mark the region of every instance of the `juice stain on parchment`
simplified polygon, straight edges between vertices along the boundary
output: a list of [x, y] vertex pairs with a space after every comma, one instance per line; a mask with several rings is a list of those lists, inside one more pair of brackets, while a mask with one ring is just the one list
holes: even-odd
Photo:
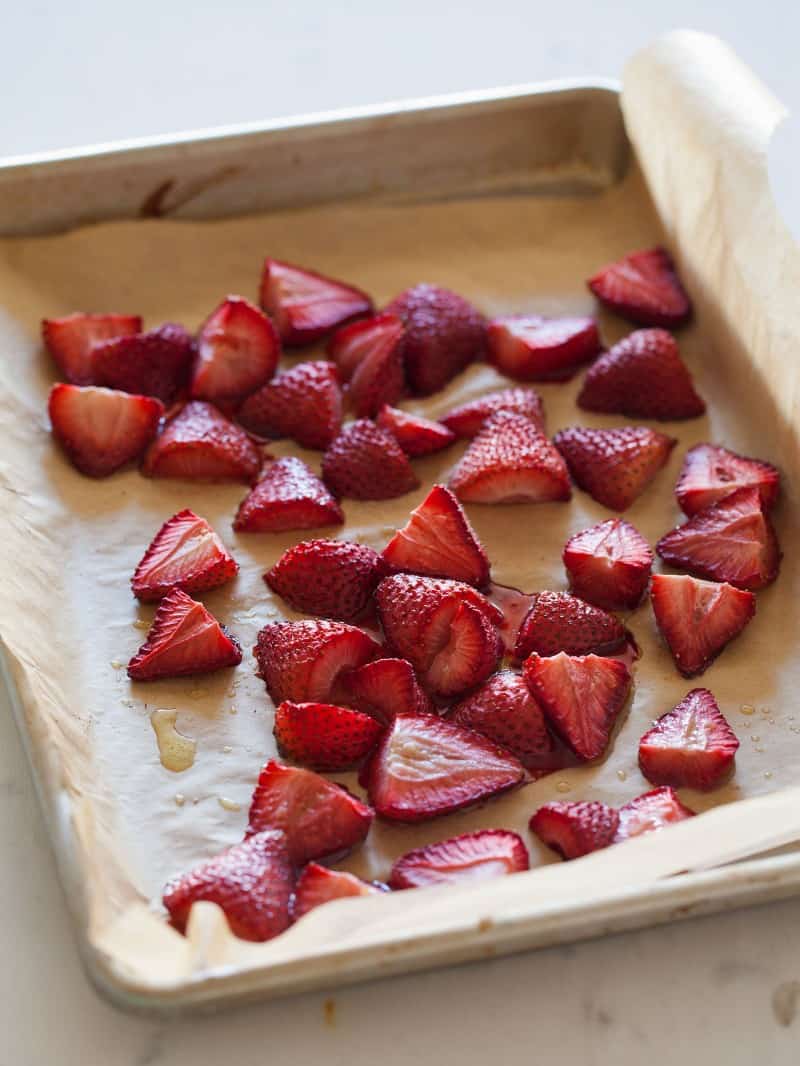
[[196, 752], [196, 741], [178, 732], [176, 727], [177, 711], [173, 709], [157, 709], [150, 715], [150, 721], [156, 736], [161, 764], [167, 769], [175, 773], [187, 770], [194, 764]]

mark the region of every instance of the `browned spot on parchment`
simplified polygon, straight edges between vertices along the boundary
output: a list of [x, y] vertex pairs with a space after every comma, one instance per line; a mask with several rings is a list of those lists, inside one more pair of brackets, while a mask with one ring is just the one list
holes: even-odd
[[789, 981], [778, 985], [773, 992], [771, 1001], [773, 1014], [778, 1024], [784, 1027], [789, 1027], [795, 1019], [800, 1001], [800, 981]]

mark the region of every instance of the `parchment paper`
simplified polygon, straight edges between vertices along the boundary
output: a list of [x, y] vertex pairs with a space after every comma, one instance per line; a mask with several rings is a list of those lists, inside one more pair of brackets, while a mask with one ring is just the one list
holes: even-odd
[[[132, 902], [157, 904], [165, 879], [240, 838], [254, 781], [263, 762], [274, 753], [271, 707], [249, 652], [259, 628], [272, 619], [298, 617], [267, 589], [261, 576], [289, 545], [314, 534], [235, 535], [230, 524], [244, 487], [147, 480], [131, 470], [96, 483], [75, 473], [50, 440], [44, 401], [55, 370], [39, 347], [38, 320], [80, 309], [142, 313], [149, 328], [168, 319], [195, 329], [227, 292], [254, 298], [265, 254], [309, 265], [367, 289], [379, 306], [408, 285], [425, 279], [463, 292], [489, 315], [526, 311], [550, 315], [591, 313], [596, 309], [583, 281], [607, 260], [665, 239], [676, 252], [700, 313], [680, 337], [681, 349], [709, 406], [708, 417], [659, 427], [680, 440], [667, 467], [625, 516], [652, 542], [681, 519], [671, 491], [687, 447], [708, 439], [780, 464], [787, 490], [775, 516], [786, 556], [778, 583], [758, 595], [758, 615], [742, 636], [695, 683], [679, 678], [646, 604], [627, 619], [642, 649], [633, 699], [601, 764], [557, 773], [477, 809], [411, 828], [376, 824], [366, 844], [341, 865], [364, 876], [384, 879], [394, 858], [412, 847], [471, 829], [502, 826], [522, 832], [536, 866], [553, 860], [526, 829], [531, 812], [548, 799], [597, 799], [620, 805], [650, 787], [636, 767], [637, 742], [650, 723], [698, 683], [712, 689], [741, 742], [734, 779], [709, 796], [683, 790], [683, 800], [699, 811], [794, 784], [800, 780], [800, 709], [795, 706], [800, 670], [796, 661], [799, 573], [792, 550], [796, 535], [797, 438], [791, 433], [800, 327], [796, 302], [797, 254], [770, 205], [762, 152], [781, 110], [728, 55], [688, 34], [667, 40], [633, 62], [623, 98], [628, 127], [667, 225], [666, 235], [636, 164], [623, 183], [599, 195], [563, 199], [524, 197], [415, 205], [328, 208], [216, 223], [153, 221], [105, 224], [56, 237], [0, 241], [0, 341], [2, 368], [0, 481], [5, 495], [0, 546], [5, 585], [0, 627], [23, 702], [40, 774], [61, 786], [79, 838], [91, 939], [119, 956], [149, 929], [160, 953], [146, 976], [164, 981], [184, 972], [186, 941], [157, 932], [161, 917], [143, 918]], [[246, 656], [238, 670], [196, 679], [132, 685], [123, 668], [143, 640], [153, 609], [136, 604], [128, 578], [161, 522], [186, 506], [209, 518], [242, 566], [238, 580], [202, 598], [239, 638]], [[570, 504], [467, 508], [492, 561], [493, 580], [529, 591], [566, 588], [560, 551], [568, 535], [610, 514], [578, 490]], [[334, 535], [381, 548], [436, 481], [444, 481], [464, 446], [414, 464], [424, 485], [417, 493], [382, 502], [344, 501], [347, 524]], [[162, 768], [148, 714], [155, 708], [176, 708], [180, 731], [197, 740], [197, 762], [180, 775]], [[581, 376], [567, 385], [541, 385], [550, 433], [572, 423], [614, 427], [631, 420], [587, 414], [574, 406]], [[428, 417], [507, 382], [483, 366], [472, 368], [435, 397], [403, 405]], [[273, 946], [242, 945], [226, 941], [226, 964], [255, 964]], [[630, 330], [619, 318], [599, 312], [602, 334], [608, 346]], [[319, 455], [281, 441], [272, 454], [298, 454], [318, 470]], [[390, 905], [412, 923], [418, 897], [408, 892]], [[312, 350], [284, 359], [287, 366], [320, 353]], [[339, 777], [358, 792], [353, 774]]]

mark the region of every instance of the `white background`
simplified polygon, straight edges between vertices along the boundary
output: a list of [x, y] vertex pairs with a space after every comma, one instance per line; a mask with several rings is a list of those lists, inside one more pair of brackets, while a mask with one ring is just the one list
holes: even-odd
[[[162, 1022], [123, 1016], [98, 999], [83, 978], [20, 745], [7, 708], [0, 708], [0, 1066], [188, 1066], [298, 1063], [465, 1066], [552, 1062], [562, 1066], [721, 1063], [731, 1066], [795, 1066], [800, 1059], [800, 1018], [774, 1008], [774, 995], [791, 1006], [793, 981], [800, 981], [800, 901], [437, 973], [335, 992], [335, 1024], [326, 1023], [322, 995], [311, 995], [210, 1019]], [[726, 38], [780, 98], [799, 109], [800, 3], [786, 2], [654, 0], [507, 0], [382, 4], [377, 0], [207, 3], [202, 0], [12, 4], [3, 0], [0, 84], [0, 153], [10, 155], [428, 94], [577, 75], [620, 76], [625, 58], [659, 32], [680, 26], [708, 30]], [[790, 215], [800, 221], [794, 197], [797, 152], [785, 132], [777, 177]]]

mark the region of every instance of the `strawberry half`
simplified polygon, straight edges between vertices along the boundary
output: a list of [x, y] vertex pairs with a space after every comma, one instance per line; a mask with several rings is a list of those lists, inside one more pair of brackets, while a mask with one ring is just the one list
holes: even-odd
[[136, 681], [150, 681], [165, 678], [213, 672], [220, 669], [238, 665], [243, 658], [239, 644], [203, 605], [176, 588], [167, 593], [159, 604], [145, 642], [129, 663], [127, 671], [129, 677]]
[[596, 356], [600, 349], [600, 339], [594, 319], [586, 317], [547, 319], [534, 315], [513, 315], [494, 319], [488, 326], [489, 360], [502, 373], [514, 379], [524, 381], [563, 381], [571, 378], [579, 366]]
[[372, 302], [369, 296], [357, 288], [298, 266], [267, 257], [264, 264], [260, 292], [260, 303], [264, 310], [274, 319], [282, 341], [288, 347], [296, 347], [310, 344], [351, 319], [372, 313]]
[[758, 489], [765, 509], [770, 509], [776, 502], [780, 488], [780, 474], [777, 468], [771, 464], [760, 460], [741, 456], [725, 448], [709, 444], [700, 444], [688, 451], [675, 489], [678, 502], [683, 511], [690, 517], [716, 503], [739, 488], [754, 487]]
[[281, 532], [310, 529], [344, 523], [344, 514], [338, 503], [325, 486], [299, 458], [290, 456], [266, 462], [260, 479], [239, 506], [233, 525], [234, 530], [247, 533]]
[[187, 404], [176, 416], [169, 420], [144, 457], [142, 472], [145, 476], [207, 481], [233, 481], [251, 483], [258, 475], [262, 460], [260, 451], [243, 430], [228, 419], [213, 405], [201, 401], [194, 401]]
[[623, 317], [637, 324], [670, 328], [680, 326], [690, 318], [692, 309], [689, 298], [677, 275], [671, 258], [664, 248], [656, 247], [652, 249], [632, 253], [604, 267], [587, 282], [588, 287], [603, 304]]
[[741, 589], [759, 590], [776, 579], [779, 570], [781, 554], [774, 528], [763, 508], [759, 490], [755, 487], [739, 489], [660, 538], [656, 546], [659, 556], [672, 566], [711, 580], [725, 581]]
[[52, 387], [49, 397], [48, 410], [53, 434], [74, 466], [86, 476], [105, 477], [137, 458], [155, 435], [164, 410], [163, 404], [157, 399], [99, 387], [58, 384]]
[[142, 321], [140, 316], [113, 314], [94, 314], [78, 312], [62, 318], [42, 320], [42, 335], [45, 346], [68, 382], [79, 385], [88, 385], [93, 383], [92, 351], [94, 344], [113, 338], [141, 333]]
[[653, 553], [648, 543], [633, 525], [619, 517], [605, 521], [573, 535], [566, 543], [562, 556], [572, 592], [583, 599], [607, 610], [623, 610], [635, 608], [640, 602], [649, 582], [653, 559]]
[[182, 326], [168, 323], [156, 329], [143, 333], [136, 333], [93, 343], [91, 350], [91, 363], [92, 377], [98, 384], [130, 393], [156, 397], [169, 406], [187, 383], [195, 353], [194, 340]]
[[355, 669], [379, 655], [382, 649], [372, 638], [358, 628], [339, 622], [323, 620], [270, 623], [259, 632], [253, 652], [258, 664], [258, 672], [264, 681], [269, 694], [276, 705], [287, 700], [295, 702], [321, 702], [332, 698], [339, 676], [345, 671]]
[[378, 412], [377, 421], [378, 426], [392, 435], [405, 453], [411, 458], [421, 457], [439, 452], [454, 442], [456, 436], [451, 430], [439, 423], [384, 404]]
[[238, 565], [208, 522], [187, 509], [177, 513], [162, 525], [145, 552], [135, 571], [131, 581], [133, 593], [140, 601], [149, 602], [161, 599], [172, 589], [177, 588], [188, 594], [194, 595], [214, 589], [235, 577], [239, 569]]
[[707, 791], [716, 787], [729, 777], [732, 772], [739, 741], [720, 709], [712, 693], [705, 688], [697, 688], [688, 693], [675, 708], [657, 720], [653, 727], [641, 737], [639, 748], [639, 766], [645, 777], [654, 784], [690, 788]]
[[360, 763], [375, 745], [382, 731], [382, 726], [373, 717], [345, 707], [323, 703], [296, 703], [285, 701], [276, 709], [273, 732], [280, 749], [288, 757], [313, 769], [335, 772], [350, 768]]
[[325, 449], [340, 431], [342, 420], [342, 396], [336, 368], [325, 361], [312, 361], [298, 364], [280, 374], [246, 399], [236, 416], [241, 425], [250, 433], [265, 439], [291, 438], [302, 446], [311, 449]]
[[458, 438], [472, 438], [476, 436], [490, 417], [500, 411], [508, 411], [525, 416], [543, 433], [545, 432], [545, 417], [543, 403], [539, 393], [532, 388], [515, 387], [487, 394], [453, 409], [440, 419], [441, 423], [452, 431]]
[[566, 465], [553, 444], [523, 415], [502, 410], [491, 417], [471, 443], [450, 476], [449, 487], [462, 502], [487, 503], [506, 503], [564, 501], [571, 498], [571, 489]]
[[237, 403], [266, 383], [274, 374], [281, 352], [278, 334], [270, 319], [253, 304], [239, 296], [228, 296], [204, 323], [197, 340], [197, 356], [191, 380], [191, 396], [221, 405]]
[[578, 858], [614, 843], [619, 825], [619, 814], [617, 810], [599, 802], [562, 802], [555, 801], [546, 804], [539, 808], [530, 819], [529, 828], [547, 846], [555, 850], [566, 860]]
[[348, 424], [325, 451], [322, 461], [322, 477], [335, 496], [366, 500], [387, 499], [402, 495], [418, 487], [419, 481], [405, 454], [392, 436], [368, 420], [364, 419]]
[[290, 925], [289, 908], [294, 881], [294, 871], [288, 855], [284, 833], [265, 830], [236, 845], [171, 881], [164, 888], [163, 903], [170, 915], [171, 924], [184, 933], [193, 903], [204, 901], [217, 904], [224, 912], [232, 933], [239, 938], [251, 941], [266, 941], [283, 932]]
[[394, 658], [384, 658], [375, 660], [342, 675], [340, 682], [343, 702], [366, 714], [370, 715], [383, 725], [387, 725], [399, 714], [419, 714], [434, 713], [434, 708], [429, 698], [419, 685], [413, 668], [407, 660]]
[[680, 673], [689, 678], [703, 672], [731, 640], [738, 636], [755, 614], [756, 602], [752, 592], [740, 590], [727, 583], [709, 582], [686, 576], [656, 574], [652, 577], [650, 596], [657, 625], [668, 645]]
[[369, 796], [377, 814], [389, 820], [409, 823], [422, 821], [458, 810], [518, 785], [524, 779], [525, 771], [516, 758], [483, 736], [454, 724], [428, 715], [402, 716], [397, 716], [362, 772]]
[[364, 881], [348, 872], [329, 869], [314, 862], [310, 862], [305, 866], [297, 882], [291, 905], [292, 920], [297, 921], [310, 910], [339, 898], [364, 896], [382, 894], [386, 889]]
[[514, 652], [515, 658], [521, 661], [534, 652], [544, 656], [554, 655], [562, 651], [573, 657], [593, 653], [601, 656], [614, 654], [624, 647], [626, 640], [626, 630], [614, 615], [567, 593], [545, 591], [536, 595], [533, 605], [520, 627]]
[[349, 405], [357, 417], [374, 417], [383, 405], [396, 402], [404, 392], [403, 336], [404, 328], [399, 318], [392, 314], [381, 314], [374, 317], [352, 323], [338, 330], [328, 343], [327, 352], [338, 366], [341, 380], [349, 384], [348, 393]]
[[412, 392], [422, 395], [428, 395], [441, 389], [470, 363], [484, 358], [486, 351], [486, 331], [484, 318], [474, 306], [462, 297], [447, 289], [426, 283], [422, 283], [404, 291], [387, 306], [386, 311], [398, 316], [405, 326], [404, 356], [407, 382]]
[[518, 834], [507, 830], [497, 829], [463, 834], [410, 851], [396, 861], [390, 873], [389, 884], [392, 889], [418, 888], [436, 885], [483, 881], [529, 869], [529, 856], [524, 843]]
[[562, 430], [555, 435], [554, 444], [564, 458], [575, 482], [599, 503], [618, 511], [625, 511], [646, 488], [667, 461], [676, 440], [644, 426], [603, 429], [594, 429], [578, 426]]
[[449, 578], [479, 587], [488, 584], [490, 574], [488, 557], [467, 517], [455, 496], [446, 488], [436, 484], [425, 499], [411, 514], [407, 525], [396, 533], [382, 553], [385, 561], [394, 570], [415, 573], [428, 576]]
[[643, 794], [630, 801], [619, 809], [619, 825], [614, 843], [650, 832], [659, 830], [667, 826], [684, 820], [695, 815], [694, 811], [684, 805], [671, 787], [660, 787]]
[[268, 586], [296, 609], [305, 613], [345, 621], [354, 620], [365, 611], [371, 600], [378, 583], [386, 574], [388, 569], [380, 555], [366, 545], [336, 540], [313, 540], [303, 542], [287, 550], [264, 578]]
[[265, 829], [280, 830], [285, 834], [290, 858], [295, 865], [302, 865], [311, 860], [345, 853], [366, 839], [375, 813], [344, 788], [309, 770], [286, 766], [272, 760], [262, 768], [251, 801], [246, 838], [251, 839]]
[[592, 655], [574, 657], [562, 652], [549, 658], [533, 654], [526, 660], [523, 670], [525, 680], [552, 726], [577, 755], [584, 760], [594, 759], [603, 754], [608, 745], [612, 729], [629, 693], [631, 678], [627, 667], [619, 660]]

